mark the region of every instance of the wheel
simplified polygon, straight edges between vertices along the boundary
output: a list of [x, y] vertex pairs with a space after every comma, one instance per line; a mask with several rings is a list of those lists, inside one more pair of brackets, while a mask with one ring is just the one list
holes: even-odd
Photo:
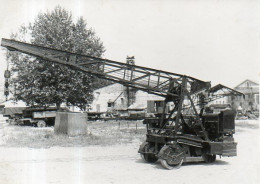
[[44, 120], [40, 120], [37, 122], [37, 126], [40, 127], [46, 127], [46, 122]]
[[204, 154], [202, 156], [203, 160], [207, 163], [213, 163], [216, 159], [216, 155], [212, 155]]
[[144, 153], [140, 153], [142, 159], [146, 161], [146, 162], [153, 163], [157, 161], [158, 159], [158, 157], [153, 154], [155, 150], [155, 147], [149, 143], [148, 142], [144, 142], [143, 145], [144, 145], [143, 149]]
[[184, 159], [185, 153], [181, 148], [179, 145], [172, 145], [170, 146], [166, 145], [160, 150], [159, 154], [160, 162], [163, 167], [167, 169], [178, 169], [180, 168], [182, 164]]
[[175, 169], [179, 169], [181, 166], [183, 162], [183, 160], [182, 158], [178, 164], [168, 164], [166, 160], [162, 159], [159, 159], [160, 162], [163, 167], [170, 170]]
[[151, 163], [155, 163], [158, 159], [155, 155], [151, 154], [143, 153], [139, 154], [141, 155], [141, 158], [147, 162]]

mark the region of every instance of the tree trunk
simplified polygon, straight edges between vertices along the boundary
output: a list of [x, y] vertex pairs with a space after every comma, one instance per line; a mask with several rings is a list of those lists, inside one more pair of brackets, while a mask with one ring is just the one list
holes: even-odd
[[61, 111], [61, 103], [56, 103], [57, 111]]

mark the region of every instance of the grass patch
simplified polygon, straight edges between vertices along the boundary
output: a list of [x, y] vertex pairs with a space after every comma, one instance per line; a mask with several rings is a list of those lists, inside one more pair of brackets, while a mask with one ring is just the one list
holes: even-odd
[[74, 137], [70, 137], [64, 134], [54, 134], [54, 127], [40, 128], [21, 126], [13, 126], [9, 125], [4, 127], [4, 134], [3, 136], [5, 144], [1, 146], [12, 147], [22, 147], [43, 148], [47, 148], [56, 146], [67, 147], [81, 146], [100, 145], [105, 146], [119, 144], [124, 144], [131, 143], [134, 141], [143, 141], [145, 138], [146, 129], [141, 122], [129, 122], [121, 121], [119, 126], [119, 122], [113, 121], [106, 122], [90, 122], [88, 128], [88, 134]]
[[[106, 146], [120, 144], [126, 144], [136, 142], [141, 142], [145, 140], [146, 130], [145, 126], [143, 125], [141, 121], [124, 121], [93, 121], [88, 123], [88, 134], [80, 136], [72, 137], [62, 134], [55, 134], [53, 127], [42, 128], [38, 128], [25, 126], [18, 126], [8, 125], [3, 127], [3, 136], [4, 144], [1, 146], [10, 147], [23, 147], [42, 148], [46, 148], [58, 146], [65, 147], [72, 147], [77, 146], [81, 147], [96, 145]], [[242, 132], [248, 128], [255, 129], [259, 128], [259, 120], [236, 120], [236, 132]]]

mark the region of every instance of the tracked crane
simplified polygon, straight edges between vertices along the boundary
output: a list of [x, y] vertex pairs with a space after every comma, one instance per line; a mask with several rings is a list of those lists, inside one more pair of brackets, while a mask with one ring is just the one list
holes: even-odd
[[[236, 156], [236, 143], [234, 142], [233, 135], [235, 133], [234, 114], [233, 110], [227, 110], [217, 114], [212, 113], [206, 106], [209, 102], [224, 96], [233, 95], [243, 95], [239, 92], [220, 84], [211, 88], [210, 82], [206, 82], [193, 77], [179, 74], [120, 62], [54, 49], [3, 38], [1, 42], [1, 46], [5, 47], [10, 51], [15, 51], [30, 55], [43, 60], [43, 61], [57, 63], [68, 67], [74, 70], [78, 70], [108, 80], [118, 83], [128, 87], [132, 87], [152, 94], [162, 96], [165, 100], [163, 113], [160, 118], [148, 118], [143, 121], [147, 128], [146, 140], [140, 147], [139, 152], [144, 160], [148, 162], [155, 162], [159, 159], [163, 167], [168, 169], [179, 168], [183, 162], [194, 161], [200, 158], [207, 162], [212, 162], [216, 160], [216, 155], [227, 156]], [[165, 113], [168, 102], [173, 106], [169, 113]]]

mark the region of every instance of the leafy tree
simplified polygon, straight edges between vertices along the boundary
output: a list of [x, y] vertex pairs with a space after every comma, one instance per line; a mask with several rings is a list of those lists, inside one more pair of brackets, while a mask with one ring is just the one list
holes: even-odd
[[[83, 110], [85, 110], [86, 105], [90, 103], [93, 99], [92, 93], [95, 88], [101, 86], [93, 86], [93, 84], [97, 84], [98, 79], [91, 75], [82, 72], [69, 69], [68, 67], [44, 61], [38, 58], [19, 53], [15, 53], [7, 52], [7, 59], [9, 59], [12, 66], [12, 78], [11, 83], [15, 89], [13, 94], [15, 99], [24, 101], [28, 106], [48, 106], [54, 104], [59, 108], [62, 103], [66, 103], [68, 105], [76, 106]], [[76, 23], [73, 22], [71, 13], [67, 11], [59, 6], [57, 6], [53, 11], [45, 13], [39, 13], [34, 22], [29, 24], [28, 26], [22, 26], [17, 33], [11, 35], [11, 38], [22, 41], [25, 41], [34, 44], [48, 47], [97, 57], [101, 57], [105, 50], [103, 44], [92, 29], [88, 27], [86, 22], [82, 17], [77, 20]], [[103, 84], [107, 83], [101, 82]]]

